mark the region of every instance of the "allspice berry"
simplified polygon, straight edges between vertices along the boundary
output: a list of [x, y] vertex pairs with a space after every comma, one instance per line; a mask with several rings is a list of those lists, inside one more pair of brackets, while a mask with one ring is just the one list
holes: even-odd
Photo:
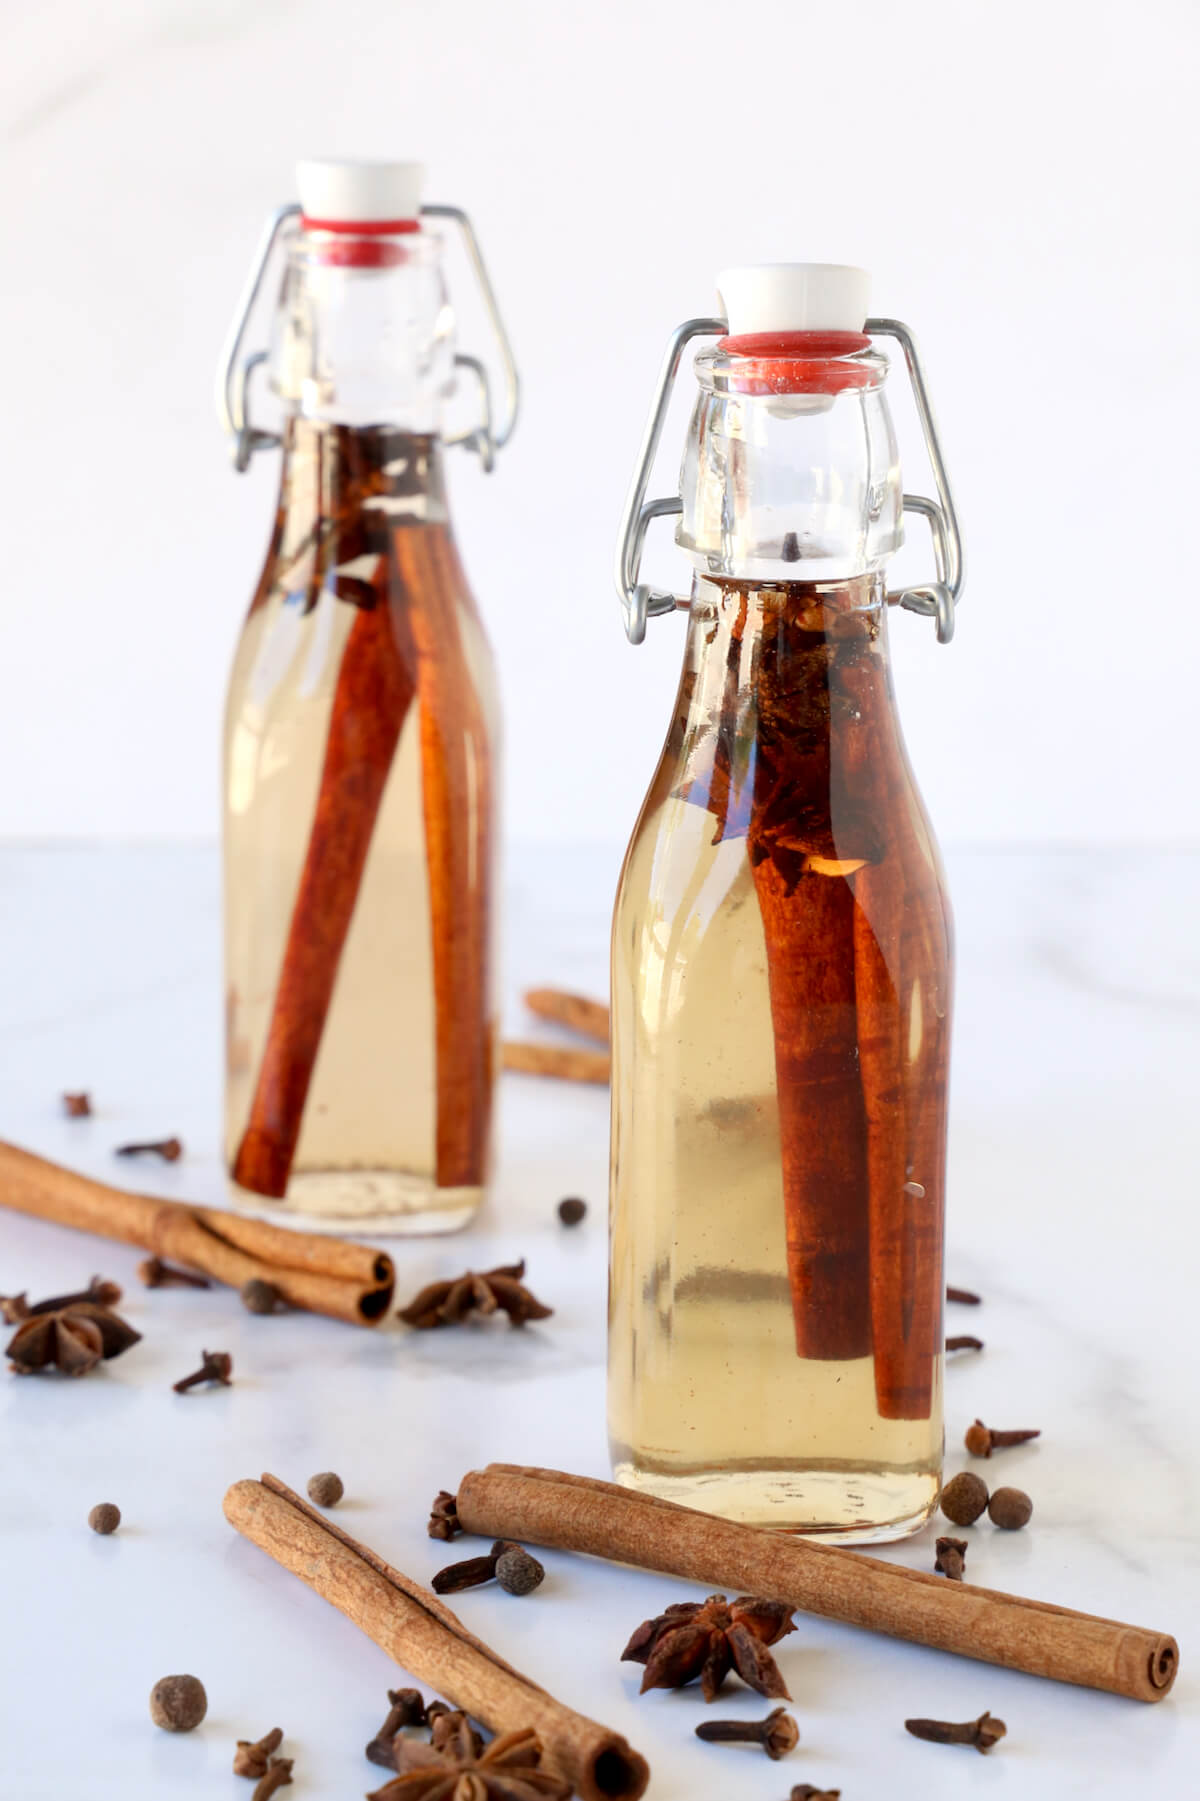
[[332, 1471], [317, 1473], [310, 1479], [307, 1485], [308, 1496], [316, 1505], [326, 1508], [334, 1507], [344, 1496], [344, 1485], [340, 1477]]
[[498, 1557], [495, 1567], [495, 1576], [501, 1587], [512, 1595], [524, 1595], [530, 1593], [540, 1585], [545, 1575], [544, 1566], [521, 1546], [512, 1546]]
[[1019, 1530], [1027, 1524], [1032, 1514], [1032, 1501], [1025, 1492], [1013, 1487], [1000, 1487], [992, 1493], [988, 1506], [989, 1516], [996, 1526], [1006, 1530]]
[[940, 1495], [940, 1506], [944, 1515], [958, 1526], [966, 1526], [972, 1524], [982, 1515], [988, 1504], [989, 1492], [986, 1483], [974, 1472], [961, 1472], [945, 1485]]
[[150, 1697], [150, 1712], [153, 1723], [170, 1732], [190, 1732], [203, 1721], [207, 1711], [207, 1697], [203, 1684], [194, 1676], [185, 1674], [164, 1677], [155, 1684]]
[[101, 1535], [109, 1535], [116, 1531], [122, 1521], [119, 1507], [111, 1503], [101, 1503], [91, 1509], [88, 1516], [88, 1523], [92, 1530]]
[[561, 1200], [558, 1205], [558, 1214], [561, 1221], [564, 1225], [573, 1226], [581, 1222], [587, 1213], [587, 1203], [580, 1197], [568, 1197]]
[[251, 1278], [244, 1283], [239, 1292], [244, 1307], [252, 1313], [262, 1315], [274, 1313], [282, 1307], [283, 1296], [275, 1285], [261, 1278]]

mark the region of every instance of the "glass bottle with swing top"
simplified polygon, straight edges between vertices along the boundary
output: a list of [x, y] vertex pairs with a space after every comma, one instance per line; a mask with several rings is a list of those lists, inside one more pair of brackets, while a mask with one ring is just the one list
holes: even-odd
[[[640, 642], [649, 615], [686, 611], [682, 676], [667, 739], [626, 855], [613, 920], [609, 1417], [613, 1467], [620, 1483], [724, 1516], [852, 1541], [895, 1538], [916, 1530], [936, 1505], [942, 1460], [943, 1234], [951, 993], [951, 920], [938, 851], [904, 750], [889, 667], [888, 618], [893, 604], [932, 618], [947, 641], [963, 579], [956, 521], [913, 336], [900, 322], [867, 318], [867, 276], [844, 266], [775, 265], [727, 271], [719, 283], [725, 317], [690, 321], [673, 334], [627, 507], [616, 572], [630, 638]], [[886, 391], [885, 336], [904, 350], [935, 476], [937, 501], [904, 494]], [[644, 498], [681, 351], [696, 336], [712, 339], [694, 358], [697, 390], [676, 498]], [[638, 570], [647, 525], [662, 514], [676, 517], [676, 540], [694, 571], [684, 602], [641, 583]], [[930, 523], [937, 577], [923, 586], [889, 592], [885, 577], [908, 511]]]
[[[222, 359], [217, 401], [240, 469], [264, 446], [282, 444], [280, 494], [268, 551], [236, 652], [226, 711], [224, 848], [227, 1058], [225, 1145], [232, 1200], [271, 1217], [294, 1215], [327, 1230], [448, 1231], [472, 1219], [487, 1184], [496, 1053], [497, 704], [491, 652], [454, 542], [443, 477], [446, 402], [463, 370], [483, 389], [483, 420], [460, 437], [489, 468], [516, 420], [516, 372], [470, 223], [458, 209], [421, 205], [419, 164], [301, 163], [298, 201], [272, 217]], [[497, 335], [507, 394], [504, 420], [492, 423], [484, 365], [456, 352], [438, 224], [459, 226]], [[270, 353], [241, 356], [248, 318], [275, 250], [284, 260]], [[285, 412], [281, 434], [256, 429], [246, 412], [249, 376], [263, 361]]]

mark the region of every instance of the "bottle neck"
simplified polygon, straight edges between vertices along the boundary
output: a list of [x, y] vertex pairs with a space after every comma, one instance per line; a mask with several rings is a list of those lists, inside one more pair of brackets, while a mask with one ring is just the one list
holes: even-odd
[[360, 585], [373, 579], [381, 556], [386, 556], [393, 526], [407, 522], [445, 526], [448, 522], [441, 439], [391, 426], [359, 427], [308, 419], [296, 413], [285, 424], [274, 551], [285, 566], [296, 566], [295, 586], [316, 590], [329, 581], [343, 598], [361, 598]]
[[875, 821], [859, 817], [852, 799], [863, 759], [899, 742], [889, 666], [884, 581], [878, 573], [826, 584], [797, 581], [762, 585], [726, 579], [696, 579], [675, 721], [668, 742], [673, 765], [684, 764], [684, 779], [671, 778], [679, 797], [712, 813], [717, 822], [714, 843], [751, 834], [797, 877], [808, 867], [836, 873], [844, 856], [858, 864], [875, 856]]
[[794, 345], [790, 354], [746, 355], [724, 347], [702, 352], [695, 361], [700, 388], [693, 413], [681, 471], [682, 512], [676, 538], [700, 575], [732, 577], [751, 582], [844, 582], [880, 571], [902, 541], [902, 488], [896, 439], [883, 389], [887, 360], [869, 348], [845, 354], [797, 354]]
[[442, 275], [439, 240], [422, 231], [362, 239], [343, 233], [302, 229], [290, 240], [287, 268], [275, 321], [270, 369], [272, 385], [293, 416], [318, 423], [395, 429], [424, 436], [441, 434], [443, 401], [454, 385], [454, 322]]

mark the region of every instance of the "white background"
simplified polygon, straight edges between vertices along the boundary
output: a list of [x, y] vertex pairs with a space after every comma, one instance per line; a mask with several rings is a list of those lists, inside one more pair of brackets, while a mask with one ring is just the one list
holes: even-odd
[[[525, 0], [107, 0], [6, 8], [0, 62], [3, 394], [0, 622], [0, 835], [211, 836], [218, 824], [218, 725], [228, 662], [265, 543], [276, 478], [269, 456], [245, 479], [230, 474], [210, 404], [214, 359], [266, 210], [291, 195], [297, 154], [421, 155], [431, 165], [430, 196], [463, 203], [476, 219], [521, 359], [527, 404], [519, 433], [494, 477], [456, 465], [453, 502], [468, 564], [499, 655], [508, 715], [508, 827], [514, 840], [625, 839], [670, 712], [682, 626], [658, 622], [640, 652], [626, 647], [608, 574], [615, 526], [663, 340], [679, 318], [712, 309], [714, 271], [731, 260], [828, 258], [862, 262], [875, 271], [874, 308], [910, 320], [922, 338], [967, 536], [968, 595], [952, 650], [907, 614], [893, 621], [905, 731], [938, 829], [945, 842], [1181, 843], [1194, 839], [1191, 767], [1197, 242], [1195, 87], [1200, 10], [1188, 0], [816, 5], [804, 0], [564, 5]], [[910, 409], [896, 391], [910, 487], [927, 485]], [[662, 528], [652, 573], [679, 584], [685, 571]], [[457, 269], [465, 342], [478, 348], [481, 322]], [[684, 420], [679, 409], [658, 485], [672, 485]], [[912, 545], [911, 572], [928, 567], [925, 543]]]

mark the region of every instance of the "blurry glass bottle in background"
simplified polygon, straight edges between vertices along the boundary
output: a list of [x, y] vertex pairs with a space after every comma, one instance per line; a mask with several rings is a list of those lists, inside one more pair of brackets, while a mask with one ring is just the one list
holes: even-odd
[[291, 1211], [334, 1229], [359, 1221], [373, 1231], [449, 1231], [472, 1218], [487, 1182], [496, 1044], [497, 712], [492, 657], [449, 526], [443, 470], [443, 408], [458, 373], [439, 235], [427, 228], [430, 211], [462, 225], [506, 356], [509, 410], [505, 430], [492, 436], [490, 418], [467, 438], [487, 465], [514, 422], [516, 380], [469, 225], [454, 209], [421, 209], [419, 165], [307, 163], [299, 167], [301, 205], [276, 214], [226, 353], [220, 398], [241, 466], [271, 437], [246, 421], [246, 381], [258, 357], [240, 362], [240, 339], [274, 242], [283, 237], [286, 259], [269, 360], [270, 382], [285, 407], [279, 504], [265, 562], [235, 656], [226, 711], [224, 840], [227, 1052], [225, 1147], [233, 1199], [261, 1211]]
[[[627, 853], [615, 910], [612, 951], [612, 1164], [610, 1432], [618, 1480], [726, 1516], [851, 1539], [896, 1537], [921, 1525], [937, 1500], [942, 1454], [943, 1210], [952, 935], [938, 852], [905, 754], [893, 697], [883, 568], [902, 541], [902, 488], [895, 438], [883, 392], [888, 365], [864, 331], [867, 280], [859, 270], [799, 265], [732, 271], [720, 282], [729, 321], [692, 321], [673, 341], [668, 369], [691, 334], [726, 332], [696, 358], [697, 393], [676, 502], [642, 505], [667, 379], [629, 506], [618, 574], [637, 640], [646, 614], [673, 604], [636, 583], [642, 530], [655, 511], [680, 514], [676, 537], [694, 567], [682, 677], [668, 738]], [[961, 569], [949, 493], [934, 525], [940, 580], [902, 598], [950, 631]]]

